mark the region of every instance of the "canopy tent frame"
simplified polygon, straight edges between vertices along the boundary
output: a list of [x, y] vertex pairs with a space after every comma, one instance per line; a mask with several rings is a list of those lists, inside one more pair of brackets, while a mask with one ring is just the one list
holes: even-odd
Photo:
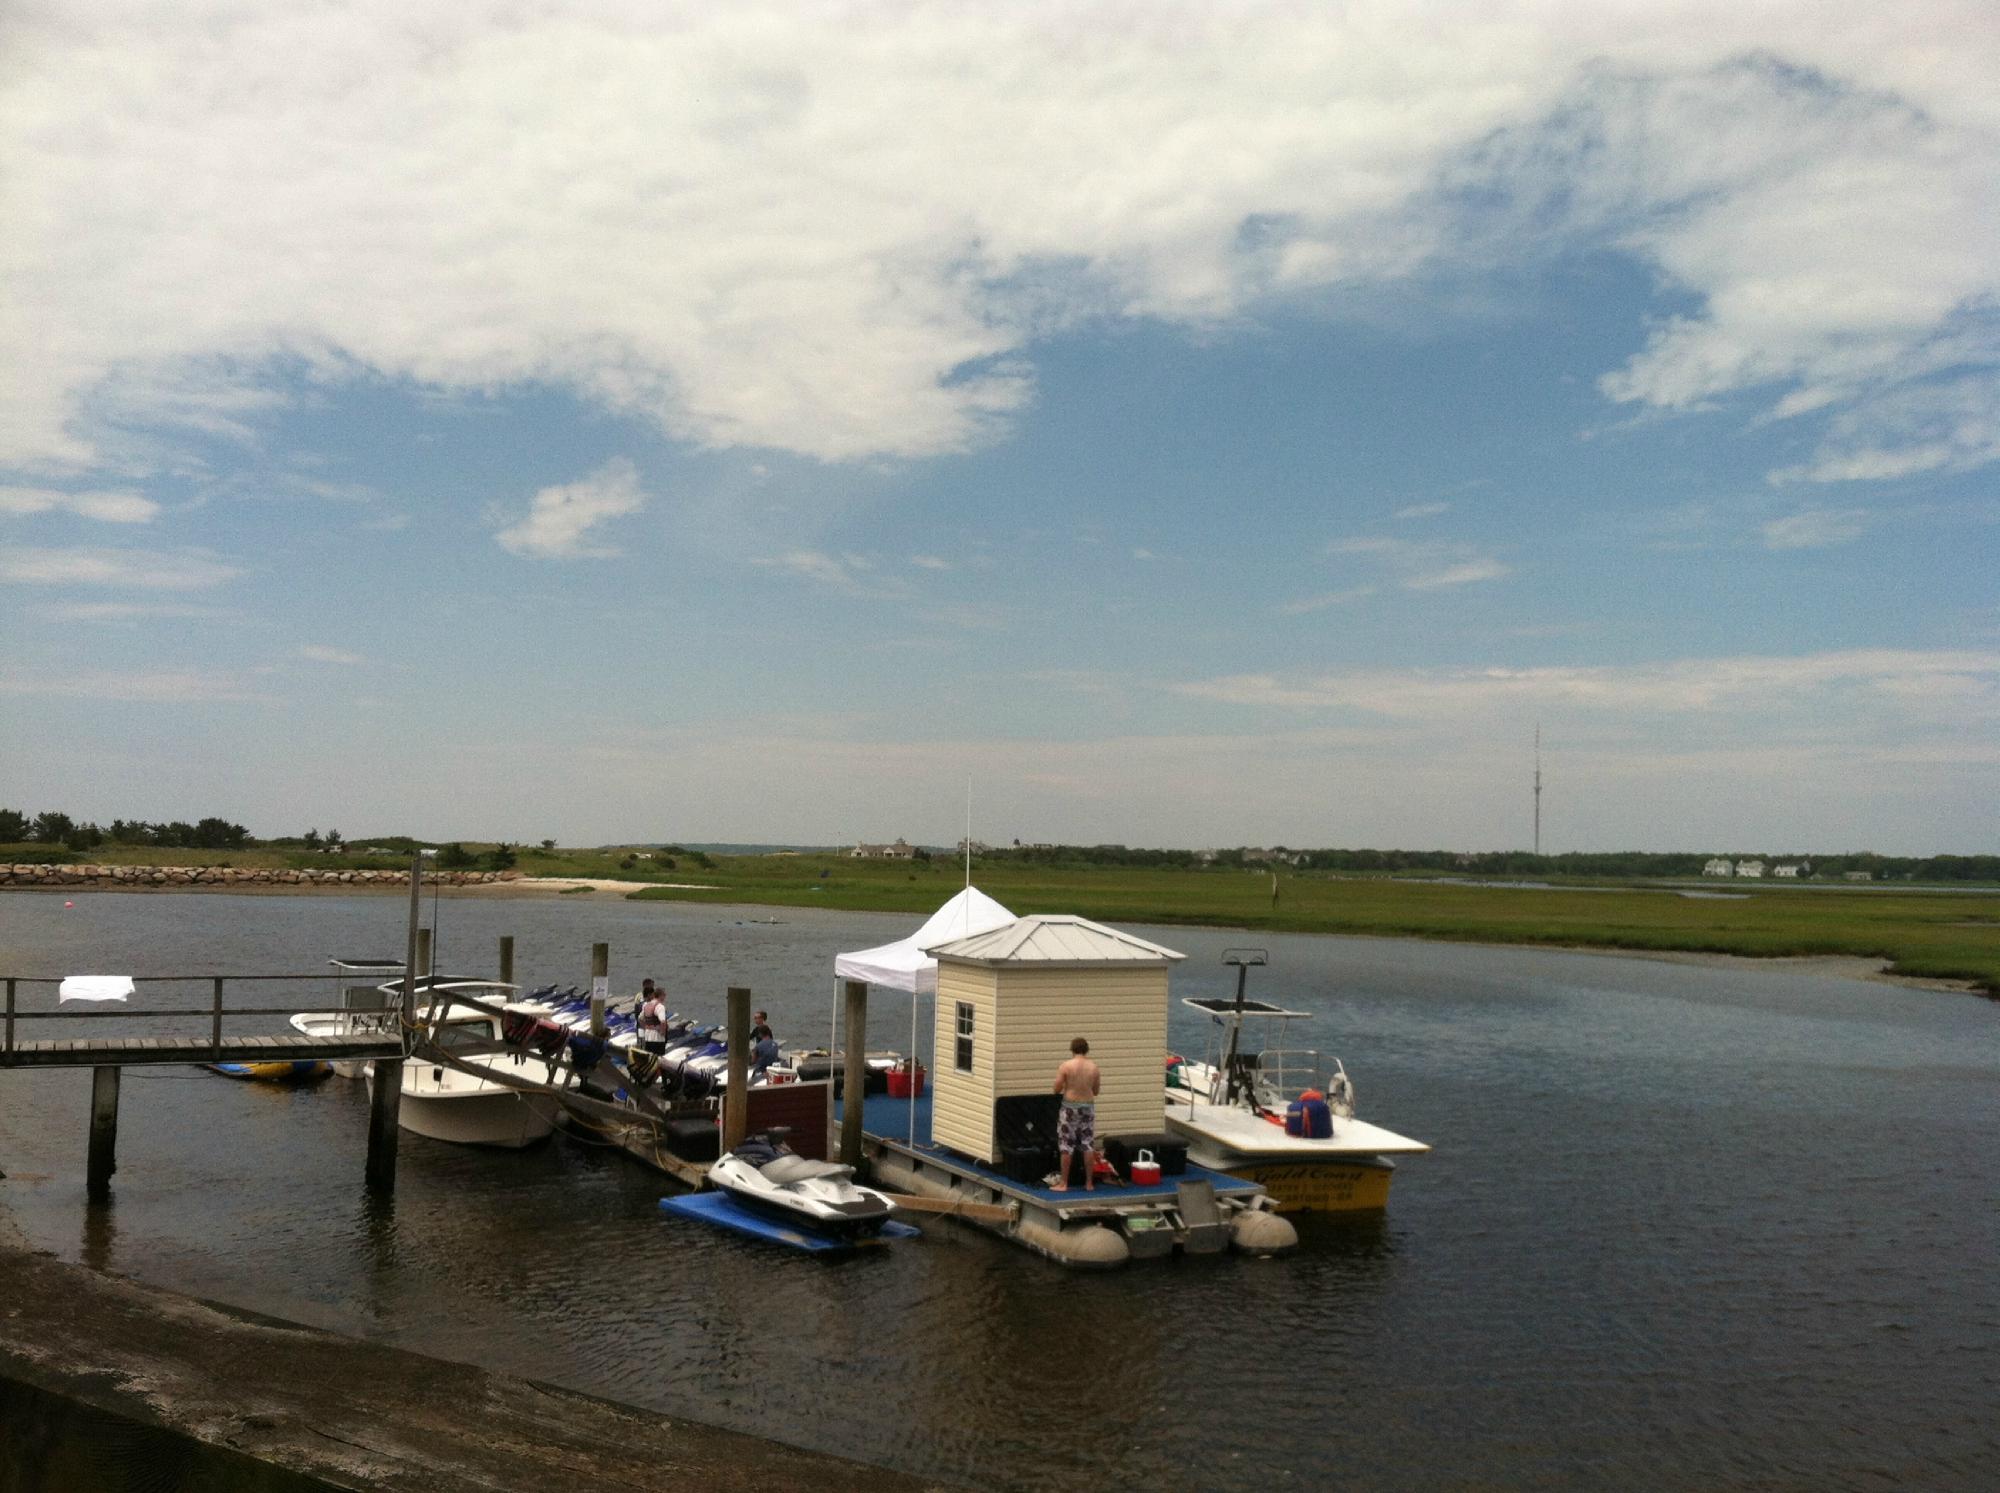
[[[1012, 912], [968, 882], [965, 888], [936, 911], [917, 931], [903, 939], [869, 949], [836, 955], [833, 1008], [830, 1026], [829, 1063], [838, 1051], [839, 993], [846, 979], [910, 992], [911, 1002], [909, 1143], [914, 1149], [918, 1067], [918, 1013], [923, 995], [936, 995], [937, 963], [924, 949], [1001, 928], [1017, 920]], [[859, 1102], [852, 1095], [844, 1102]]]

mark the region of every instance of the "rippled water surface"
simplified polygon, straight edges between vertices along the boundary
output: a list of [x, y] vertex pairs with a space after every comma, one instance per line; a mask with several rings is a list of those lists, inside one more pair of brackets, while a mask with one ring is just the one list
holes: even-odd
[[[187, 1068], [126, 1071], [113, 1204], [83, 1205], [88, 1075], [0, 1073], [0, 1219], [37, 1246], [184, 1291], [980, 1486], [1994, 1488], [2000, 1473], [2000, 1004], [1817, 976], [1534, 951], [1275, 935], [1254, 992], [1317, 1013], [1309, 1044], [1341, 1053], [1359, 1085], [1363, 1116], [1436, 1145], [1401, 1167], [1387, 1218], [1307, 1227], [1303, 1251], [1282, 1262], [1198, 1258], [1076, 1276], [978, 1232], [932, 1223], [922, 1239], [829, 1266], [661, 1216], [662, 1180], [618, 1156], [562, 1139], [522, 1155], [452, 1148], [404, 1134], [394, 1203], [364, 1196], [365, 1090], [340, 1080], [297, 1092], [234, 1083]], [[787, 1041], [824, 1039], [836, 951], [900, 937], [915, 919], [811, 912], [755, 912], [576, 898], [443, 903], [443, 964], [490, 974], [497, 936], [515, 934], [524, 982], [581, 981], [592, 941], [610, 940], [616, 989], [664, 977], [680, 1009], [721, 1018], [725, 985], [750, 984]], [[405, 906], [396, 898], [81, 895], [0, 897], [0, 965], [15, 973], [321, 970], [328, 955], [396, 954]], [[1190, 955], [1174, 974], [1175, 996], [1225, 992], [1222, 931], [1138, 929]], [[909, 1001], [874, 992], [871, 1041], [908, 1046]], [[1176, 1005], [1175, 1041], [1201, 1040]]]

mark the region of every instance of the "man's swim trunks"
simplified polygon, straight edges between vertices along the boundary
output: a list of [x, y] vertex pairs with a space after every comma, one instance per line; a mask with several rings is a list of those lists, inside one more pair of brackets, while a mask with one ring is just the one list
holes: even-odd
[[1058, 1146], [1062, 1152], [1093, 1149], [1095, 1130], [1093, 1104], [1064, 1101], [1061, 1106]]

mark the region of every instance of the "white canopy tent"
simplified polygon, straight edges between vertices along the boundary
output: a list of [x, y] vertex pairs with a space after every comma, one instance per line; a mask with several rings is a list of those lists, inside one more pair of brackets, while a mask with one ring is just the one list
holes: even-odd
[[1016, 915], [976, 888], [969, 885], [940, 908], [917, 932], [899, 941], [856, 952], [836, 955], [836, 977], [857, 980], [920, 994], [936, 994], [937, 961], [923, 951], [960, 938], [972, 937], [1014, 923]]
[[[915, 1144], [915, 1079], [919, 1064], [917, 1014], [922, 995], [936, 996], [937, 962], [925, 949], [1005, 927], [1017, 920], [1012, 912], [968, 883], [913, 934], [896, 942], [836, 956], [836, 991], [840, 980], [856, 980], [911, 992], [911, 1072], [910, 1141]], [[838, 1000], [829, 1052], [838, 1053]], [[866, 1042], [866, 1034], [849, 1033], [849, 1040]]]

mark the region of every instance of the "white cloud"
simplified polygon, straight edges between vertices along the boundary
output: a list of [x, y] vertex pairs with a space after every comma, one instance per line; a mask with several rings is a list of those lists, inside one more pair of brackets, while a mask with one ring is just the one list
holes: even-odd
[[911, 557], [911, 563], [919, 568], [937, 571], [948, 571], [955, 568], [952, 562], [938, 556], [926, 554], [919, 554]]
[[1404, 578], [1401, 584], [1409, 590], [1428, 590], [1459, 586], [1503, 577], [1510, 573], [1509, 567], [1491, 558], [1479, 558], [1443, 566], [1437, 569], [1422, 571]]
[[269, 698], [238, 674], [198, 669], [170, 669], [145, 672], [92, 672], [62, 676], [0, 675], [0, 694], [164, 704], [254, 701]]
[[1451, 505], [1447, 502], [1435, 501], [1407, 506], [1395, 511], [1392, 517], [1398, 520], [1410, 521], [1437, 516], [1448, 511]]
[[2000, 653], [1878, 649], [1804, 655], [1698, 658], [1620, 666], [1358, 671], [1283, 678], [1264, 672], [1180, 683], [1171, 688], [1182, 695], [1225, 703], [1312, 711], [1353, 710], [1390, 718], [1459, 723], [1500, 713], [1542, 710], [1568, 717], [1655, 717], [1731, 715], [1745, 721], [1776, 717], [1789, 709], [1836, 698], [1880, 706], [1892, 699], [1908, 704], [1921, 700], [1943, 701], [1968, 714], [2000, 722]]
[[136, 493], [112, 490], [72, 491], [48, 488], [0, 485], [0, 514], [24, 515], [63, 511], [99, 521], [128, 524], [149, 522], [160, 512], [159, 504]]
[[576, 483], [546, 487], [535, 494], [526, 518], [496, 534], [498, 544], [516, 554], [552, 558], [605, 558], [620, 553], [613, 547], [585, 544], [587, 532], [604, 521], [640, 511], [646, 500], [635, 468], [630, 461], [619, 457]]
[[[1503, 577], [1511, 573], [1509, 566], [1466, 545], [1437, 542], [1420, 542], [1380, 536], [1356, 536], [1332, 542], [1325, 548], [1329, 557], [1368, 556], [1402, 588], [1415, 591], [1439, 590]], [[1369, 592], [1373, 587], [1331, 593], [1324, 604]], [[1300, 610], [1318, 609], [1312, 604], [1304, 604]]]
[[241, 568], [192, 551], [167, 552], [119, 549], [0, 547], [0, 583], [59, 585], [100, 585], [146, 590], [196, 590], [215, 586], [243, 574]]
[[348, 650], [328, 645], [308, 644], [298, 648], [298, 656], [309, 661], [346, 666], [359, 665], [365, 661], [363, 656]]
[[1766, 522], [1761, 527], [1765, 547], [1775, 550], [1822, 548], [1849, 543], [1865, 532], [1869, 515], [1865, 509], [1839, 510], [1808, 510]]
[[1360, 586], [1321, 594], [1293, 601], [1282, 605], [1279, 610], [1283, 615], [1296, 616], [1309, 614], [1365, 598], [1374, 594], [1377, 588], [1370, 586]]
[[46, 608], [44, 614], [52, 620], [82, 622], [120, 622], [159, 618], [197, 618], [220, 619], [235, 615], [229, 608], [189, 603], [90, 602], [86, 603], [59, 603]]
[[1497, 3], [1440, 17], [1426, 8], [1141, 4], [804, 8], [786, 3], [660, 4], [585, 15], [475, 2], [424, 11], [382, 0], [330, 9], [194, 0], [168, 25], [143, 7], [102, 5], [16, 15], [0, 106], [9, 169], [0, 190], [0, 464], [84, 471], [122, 458], [135, 421], [240, 435], [280, 396], [271, 367], [311, 384], [377, 374], [453, 393], [552, 383], [704, 446], [767, 447], [831, 460], [960, 452], [1001, 431], [1032, 393], [1024, 352], [1044, 333], [1101, 316], [1209, 327], [1272, 295], [1361, 284], [1493, 250], [1493, 232], [1467, 232], [1464, 203], [1516, 198], [1527, 251], [1609, 243], [1638, 258], [1692, 304], [1603, 386], [1608, 397], [1675, 410], [1762, 387], [1780, 411], [1867, 409], [1885, 388], [1996, 358], [1978, 311], [2000, 286], [1991, 76], [2000, 12], [1977, 0], [1870, 7]]
[[814, 550], [799, 549], [774, 556], [757, 558], [751, 563], [763, 568], [777, 570], [806, 579], [843, 594], [881, 598], [902, 594], [902, 588], [872, 579], [873, 561], [864, 556], [849, 554], [837, 556]]

